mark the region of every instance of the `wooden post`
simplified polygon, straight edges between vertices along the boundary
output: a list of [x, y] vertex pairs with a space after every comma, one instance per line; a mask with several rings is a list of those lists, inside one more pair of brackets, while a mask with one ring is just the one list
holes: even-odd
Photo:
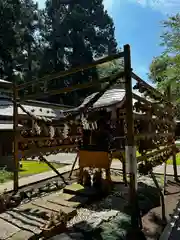
[[176, 157], [176, 152], [174, 151], [174, 147], [173, 150], [173, 156], [172, 154], [173, 164], [174, 176], [174, 180], [177, 182], [179, 182], [177, 171]]
[[14, 167], [14, 184], [13, 188], [16, 193], [18, 190], [18, 173], [19, 169], [18, 152], [18, 109], [17, 100], [18, 96], [17, 92], [15, 76], [12, 73], [13, 81], [13, 132], [14, 136], [13, 140], [13, 149]]
[[129, 164], [130, 185], [129, 198], [129, 204], [132, 209], [131, 216], [131, 224], [132, 228], [137, 229], [139, 224], [138, 225], [139, 219], [138, 221], [139, 215], [138, 211], [137, 192], [137, 169], [136, 150], [134, 140], [134, 125], [133, 112], [132, 93], [131, 64], [130, 46], [125, 44], [124, 49], [124, 67], [125, 79], [126, 101], [126, 116], [127, 132], [126, 145], [125, 150], [126, 156], [126, 162], [128, 166]]
[[164, 189], [163, 190], [165, 196], [166, 193], [166, 179], [167, 165], [167, 161], [165, 161], [164, 164]]
[[166, 224], [167, 222], [165, 211], [165, 207], [164, 196], [162, 192], [160, 187], [159, 186], [158, 182], [153, 172], [151, 171], [150, 173], [155, 185], [158, 190], [160, 194], [162, 209], [162, 218], [163, 224]]
[[75, 160], [72, 166], [71, 171], [69, 175], [69, 179], [71, 179], [72, 174], [75, 166], [79, 158], [79, 150], [76, 156]]
[[[123, 175], [123, 181], [126, 187], [127, 185], [127, 178], [126, 167], [125, 154], [121, 153], [120, 154], [121, 156], [119, 160], [120, 160], [120, 163], [122, 160]], [[119, 111], [117, 108], [116, 113], [116, 130], [118, 125], [118, 130], [120, 130], [119, 126], [120, 122], [120, 121], [122, 122], [122, 126], [121, 126], [123, 129], [123, 134], [124, 136], [124, 131], [123, 120], [122, 120], [119, 119]], [[118, 131], [118, 136], [121, 136], [122, 134], [122, 133]], [[121, 150], [122, 147], [122, 142], [119, 147], [120, 147]]]
[[[180, 181], [178, 179], [177, 168], [176, 157], [176, 153], [174, 148], [173, 146], [173, 150], [172, 148], [173, 152], [172, 157], [173, 163], [174, 177], [175, 182], [176, 181]], [[167, 96], [169, 101], [171, 101], [171, 88], [170, 84], [167, 88]], [[175, 139], [173, 139], [173, 144], [175, 144]]]

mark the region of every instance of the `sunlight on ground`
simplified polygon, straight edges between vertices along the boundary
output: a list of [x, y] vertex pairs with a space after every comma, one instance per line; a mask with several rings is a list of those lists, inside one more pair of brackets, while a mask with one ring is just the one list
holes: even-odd
[[[53, 169], [49, 168], [47, 164], [42, 162], [34, 161], [22, 161], [21, 164], [22, 162], [22, 167], [19, 173], [20, 177], [26, 176], [28, 175], [32, 175], [48, 171], [52, 170]], [[65, 164], [60, 164], [52, 163], [52, 164], [55, 168], [59, 168], [65, 166]]]
[[[52, 170], [53, 169], [49, 168], [47, 164], [42, 162], [34, 161], [23, 161], [25, 160], [21, 161], [22, 165], [22, 167], [19, 172], [19, 177], [25, 177], [45, 172]], [[13, 180], [13, 172], [6, 171], [5, 167], [4, 169], [0, 169], [0, 183], [3, 183], [10, 180]], [[56, 169], [65, 166], [65, 164], [61, 164], [53, 163], [52, 164]]]

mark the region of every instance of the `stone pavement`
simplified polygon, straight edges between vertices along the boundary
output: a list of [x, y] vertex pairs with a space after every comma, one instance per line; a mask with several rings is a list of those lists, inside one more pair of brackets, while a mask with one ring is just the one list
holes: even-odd
[[[28, 185], [29, 184], [34, 183], [39, 181], [48, 179], [49, 178], [57, 176], [57, 174], [53, 171], [47, 171], [49, 172], [45, 172], [41, 173], [26, 177], [23, 177], [19, 179], [19, 187]], [[0, 193], [4, 191], [6, 188], [6, 191], [11, 191], [13, 188], [13, 180], [6, 182], [0, 185]], [[59, 172], [60, 173], [65, 173], [70, 171], [72, 167], [72, 165], [68, 165], [57, 169]], [[76, 164], [75, 169], [79, 168], [78, 167]]]

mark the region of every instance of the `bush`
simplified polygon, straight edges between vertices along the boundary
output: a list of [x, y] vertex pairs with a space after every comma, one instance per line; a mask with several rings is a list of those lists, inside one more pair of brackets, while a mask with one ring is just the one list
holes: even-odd
[[0, 168], [0, 183], [3, 183], [7, 181], [8, 180], [12, 180], [13, 178], [13, 173], [6, 170], [6, 168], [2, 168], [1, 170]]

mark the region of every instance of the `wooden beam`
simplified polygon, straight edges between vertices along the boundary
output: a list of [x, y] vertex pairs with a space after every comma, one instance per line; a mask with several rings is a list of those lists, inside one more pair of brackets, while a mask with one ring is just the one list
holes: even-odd
[[44, 147], [40, 148], [40, 147], [33, 148], [26, 150], [21, 151], [22, 155], [28, 157], [28, 156], [39, 155], [41, 151], [41, 153], [43, 153], [54, 152], [52, 151], [58, 150], [72, 148], [76, 148], [79, 146], [75, 144], [71, 145], [64, 145], [56, 146]]
[[142, 139], [151, 139], [157, 136], [157, 137], [160, 136], [158, 137], [163, 137], [174, 136], [174, 134], [172, 133], [150, 133], [144, 134], [146, 133], [142, 134], [139, 134], [135, 136], [135, 139], [136, 141]]
[[24, 97], [22, 97], [20, 101], [21, 103], [27, 101], [27, 100], [31, 100], [40, 98], [54, 95], [70, 92], [74, 91], [88, 88], [93, 87], [101, 84], [98, 82], [90, 82], [92, 83], [77, 84], [73, 86], [69, 87], [67, 87], [55, 90], [51, 90], [47, 92], [40, 92], [33, 94], [28, 95]]
[[133, 72], [132, 71], [132, 75], [131, 75], [133, 79], [134, 79], [139, 82], [145, 85], [145, 86], [153, 91], [161, 97], [164, 101], [169, 102], [169, 100], [161, 93], [156, 89], [154, 88], [146, 82]]
[[54, 95], [61, 94], [69, 92], [74, 92], [72, 91], [80, 90], [88, 88], [97, 86], [103, 84], [101, 83], [109, 82], [113, 76], [119, 76], [119, 78], [123, 76], [123, 72], [119, 72], [121, 73], [115, 74], [111, 76], [106, 77], [98, 81], [97, 80], [97, 79], [89, 83], [77, 84], [73, 86], [63, 88], [55, 90], [51, 90], [47, 92], [41, 92], [34, 94], [28, 95], [24, 97], [22, 97], [20, 101], [21, 103], [26, 101], [29, 100], [36, 99], [42, 97], [50, 96]]
[[18, 85], [17, 88], [18, 90], [23, 89], [27, 87], [32, 85], [33, 84], [46, 81], [50, 81], [54, 79], [61, 78], [62, 78], [69, 75], [74, 74], [83, 70], [87, 70], [91, 68], [96, 67], [98, 65], [111, 61], [119, 58], [124, 57], [124, 52], [121, 52], [115, 55], [109, 56], [106, 57], [93, 62], [90, 64], [88, 64], [71, 69], [66, 71], [62, 71], [57, 73], [53, 73], [50, 75], [48, 75], [36, 80], [35, 79], [32, 81], [22, 84]]
[[137, 164], [136, 153], [134, 137], [134, 129], [133, 108], [133, 104], [132, 100], [133, 98], [132, 91], [131, 66], [131, 61], [130, 46], [125, 44], [124, 49], [124, 67], [125, 79], [126, 101], [126, 117], [127, 131], [126, 148], [125, 146], [126, 152], [125, 154], [126, 158], [126, 163], [129, 163], [130, 189], [129, 187], [129, 204], [131, 208], [131, 225], [133, 229], [138, 229], [139, 227], [139, 216], [137, 194]]
[[18, 158], [18, 135], [17, 137], [18, 131], [18, 110], [17, 99], [18, 95], [17, 93], [15, 77], [14, 77], [12, 73], [13, 83], [13, 136], [14, 134], [13, 148], [14, 166], [14, 176], [13, 180], [14, 186], [13, 188], [15, 193], [16, 191], [17, 193], [19, 185], [18, 182], [19, 163]]
[[167, 147], [161, 148], [163, 149], [157, 150], [151, 151], [151, 152], [146, 154], [142, 156], [137, 157], [138, 162], [144, 161], [146, 159], [151, 157], [156, 156], [156, 155], [166, 151], [174, 147], [176, 145], [173, 144]]
[[[24, 137], [20, 136], [18, 140], [20, 141], [18, 142], [26, 143], [30, 141], [45, 141], [50, 140], [48, 141], [60, 140], [64, 140], [65, 138], [64, 139], [61, 137], [56, 137], [56, 136], [52, 138], [48, 137], [37, 136], [29, 137]], [[79, 138], [82, 136], [78, 136], [78, 135], [76, 136], [69, 136], [69, 138], [74, 139]]]
[[62, 174], [60, 174], [58, 170], [44, 157], [42, 153], [40, 153], [40, 158], [39, 156], [40, 160], [41, 160], [49, 166], [62, 180], [67, 186], [67, 183], [64, 178]]

